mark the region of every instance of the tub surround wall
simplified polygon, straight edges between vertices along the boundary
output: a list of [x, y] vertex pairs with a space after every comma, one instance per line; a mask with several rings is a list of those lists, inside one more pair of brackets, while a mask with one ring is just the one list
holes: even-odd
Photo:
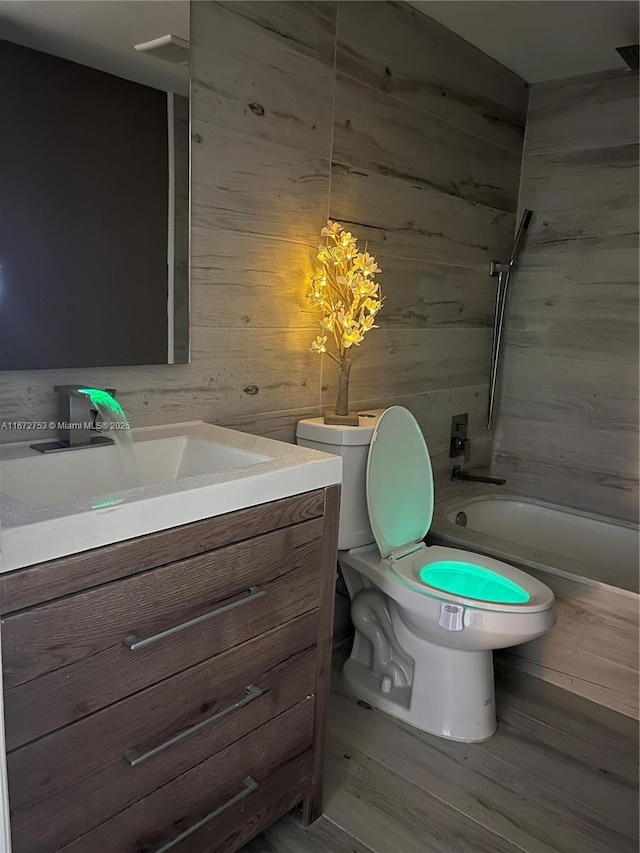
[[621, 71], [534, 85], [531, 90], [524, 154], [520, 205], [536, 211], [511, 291], [494, 458], [495, 469], [517, 492], [637, 523], [638, 510], [638, 74]]
[[[488, 277], [488, 262], [509, 252], [514, 224], [527, 93], [524, 82], [466, 42], [401, 2], [254, 2], [192, 3], [192, 210], [191, 363], [187, 365], [1, 374], [2, 420], [43, 420], [56, 416], [52, 385], [77, 380], [117, 387], [124, 409], [135, 426], [199, 418], [292, 442], [298, 418], [316, 415], [336, 400], [336, 366], [308, 351], [319, 321], [303, 296], [323, 220], [329, 215], [346, 223], [379, 260], [386, 304], [377, 329], [358, 352], [352, 375], [351, 402], [361, 408], [401, 403], [413, 410], [427, 434], [437, 476], [445, 483], [450, 416], [469, 410], [473, 466], [490, 463], [492, 438], [483, 425], [495, 280]], [[0, 440], [16, 440], [16, 433], [0, 430]]]

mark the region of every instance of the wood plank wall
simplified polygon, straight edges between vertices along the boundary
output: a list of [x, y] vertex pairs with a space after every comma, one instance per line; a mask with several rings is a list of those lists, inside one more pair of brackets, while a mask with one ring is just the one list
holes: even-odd
[[[364, 408], [402, 402], [417, 414], [430, 442], [437, 472], [445, 483], [450, 418], [460, 412], [471, 412], [472, 465], [490, 462], [492, 437], [483, 429], [494, 282], [486, 273], [490, 259], [505, 256], [512, 240], [528, 92], [520, 79], [458, 37], [403, 3], [373, 2], [245, 2], [192, 3], [192, 215], [191, 364], [86, 371], [43, 370], [0, 375], [0, 419], [47, 420], [55, 416], [53, 384], [78, 381], [118, 387], [121, 401], [134, 427], [199, 418], [291, 441], [298, 418], [317, 414], [335, 399], [336, 371], [308, 350], [317, 328], [317, 317], [304, 302], [303, 291], [321, 226], [328, 214], [345, 222], [378, 258], [386, 303], [379, 327], [362, 345], [352, 372], [352, 403]], [[0, 430], [0, 440], [16, 440], [15, 434]]]
[[509, 310], [494, 461], [496, 473], [506, 476], [513, 491], [634, 522], [638, 519], [638, 74], [622, 71], [533, 85], [531, 92], [524, 153], [520, 206], [535, 210], [523, 256], [514, 277]]
[[[451, 415], [469, 411], [472, 465], [489, 464], [492, 440], [483, 423], [486, 405], [489, 347], [495, 282], [487, 275], [490, 259], [503, 255], [512, 240], [528, 91], [523, 81], [444, 28], [401, 3], [339, 3], [335, 87], [333, 157], [330, 214], [367, 242], [383, 270], [380, 278], [386, 298], [379, 325], [362, 346], [352, 372], [352, 395], [358, 408], [402, 404], [413, 411], [426, 434], [438, 479], [444, 484], [451, 464], [447, 454]], [[337, 377], [330, 363], [323, 372], [323, 405], [333, 402]]]

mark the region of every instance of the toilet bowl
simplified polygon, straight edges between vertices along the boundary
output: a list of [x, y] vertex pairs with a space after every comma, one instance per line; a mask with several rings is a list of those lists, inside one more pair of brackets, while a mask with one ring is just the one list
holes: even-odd
[[315, 418], [298, 423], [297, 443], [343, 456], [343, 495], [341, 505], [338, 560], [351, 598], [355, 636], [352, 652], [343, 669], [344, 684], [355, 696], [425, 731], [454, 740], [473, 742], [489, 738], [496, 728], [492, 650], [524, 643], [546, 633], [555, 623], [553, 592], [535, 578], [506, 563], [466, 550], [424, 544], [433, 516], [434, 493], [432, 469], [427, 446], [417, 421], [407, 409], [398, 406], [360, 418], [359, 427], [330, 426]]

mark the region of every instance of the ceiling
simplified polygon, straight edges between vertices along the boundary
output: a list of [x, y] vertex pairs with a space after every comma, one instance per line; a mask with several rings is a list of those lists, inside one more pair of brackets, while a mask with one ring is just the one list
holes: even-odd
[[0, 0], [0, 38], [59, 56], [153, 87], [188, 95], [188, 66], [177, 66], [155, 57], [134, 51], [133, 45], [168, 34], [173, 34], [189, 41], [189, 0], [127, 0], [121, 3], [110, 0]]
[[[531, 83], [626, 67], [614, 47], [638, 43], [639, 5], [635, 0], [409, 0], [412, 6], [450, 29]], [[17, 0], [0, 0], [0, 37], [157, 87], [188, 94], [188, 69], [133, 51], [133, 45], [170, 33], [189, 40], [189, 0]]]
[[411, 5], [428, 16], [438, 21], [531, 83], [627, 67], [615, 51], [615, 47], [638, 43], [639, 4], [632, 0], [410, 0]]

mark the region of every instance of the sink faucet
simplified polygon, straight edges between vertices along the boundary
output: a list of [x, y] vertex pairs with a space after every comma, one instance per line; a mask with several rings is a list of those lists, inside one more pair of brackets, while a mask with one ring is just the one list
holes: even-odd
[[[52, 388], [58, 394], [58, 417], [57, 426], [58, 440], [54, 442], [48, 442], [32, 444], [31, 448], [43, 453], [74, 449], [103, 444], [113, 444], [113, 439], [101, 434], [96, 425], [98, 410], [93, 408], [90, 396], [87, 392], [87, 386], [79, 385], [59, 385]], [[116, 389], [103, 389], [114, 398], [116, 393]]]
[[[100, 435], [95, 426], [98, 413], [92, 406], [90, 396], [83, 390], [88, 386], [59, 385], [52, 388], [58, 395], [58, 430], [59, 442], [69, 449], [96, 443], [112, 443], [112, 439]], [[111, 396], [115, 396], [115, 389], [105, 389]]]
[[502, 478], [496, 478], [487, 476], [475, 475], [469, 473], [465, 471], [459, 465], [453, 467], [451, 471], [451, 480], [458, 480], [493, 484], [498, 485], [502, 485], [506, 483], [506, 479]]

